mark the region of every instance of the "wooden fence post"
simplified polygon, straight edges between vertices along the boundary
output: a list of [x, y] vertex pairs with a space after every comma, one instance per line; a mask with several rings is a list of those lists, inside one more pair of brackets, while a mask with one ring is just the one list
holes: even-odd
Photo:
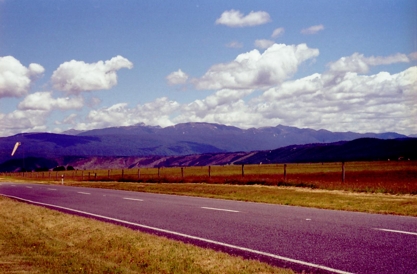
[[138, 180], [140, 180], [140, 169], [138, 169]]
[[158, 167], [158, 180], [160, 177], [160, 167]]
[[346, 182], [345, 181], [345, 162], [342, 162], [342, 183]]
[[209, 166], [208, 169], [208, 177], [211, 178], [211, 166]]
[[243, 165], [242, 163], [241, 168], [242, 177], [244, 177], [244, 163]]
[[182, 166], [181, 168], [181, 177], [183, 180], [184, 176], [184, 171]]
[[108, 178], [110, 181], [110, 170], [108, 170]]
[[121, 178], [124, 179], [124, 169], [122, 169], [122, 173]]
[[287, 167], [287, 164], [284, 164], [284, 181], [288, 180], [287, 179], [287, 169], [286, 171]]

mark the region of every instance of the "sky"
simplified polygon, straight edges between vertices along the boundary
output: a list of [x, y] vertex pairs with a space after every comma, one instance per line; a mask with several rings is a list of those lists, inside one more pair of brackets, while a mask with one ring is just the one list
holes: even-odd
[[268, 0], [247, 1], [239, 0], [192, 0], [188, 1], [132, 0], [0, 0], [0, 137], [26, 132], [49, 132], [60, 133], [70, 129], [83, 130], [140, 124], [165, 127], [188, 122], [209, 122], [247, 128], [273, 127], [280, 125], [344, 132], [395, 132], [407, 135], [417, 134], [417, 0], [302, 0], [298, 1]]

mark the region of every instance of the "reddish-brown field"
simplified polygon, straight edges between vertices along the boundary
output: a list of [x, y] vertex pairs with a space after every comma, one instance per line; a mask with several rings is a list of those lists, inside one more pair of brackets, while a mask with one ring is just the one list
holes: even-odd
[[61, 181], [64, 174], [64, 180], [93, 181], [123, 181], [138, 182], [191, 183], [234, 184], [248, 185], [253, 184], [303, 187], [333, 190], [345, 190], [359, 192], [402, 194], [417, 194], [417, 161], [383, 161], [379, 162], [348, 162], [344, 164], [345, 180], [342, 176], [342, 163], [315, 163], [293, 164], [246, 165], [242, 167], [241, 165], [190, 167], [172, 167], [116, 170], [78, 170], [74, 171], [18, 173], [7, 174], [8, 176], [19, 177], [23, 176], [27, 179], [36, 179]]

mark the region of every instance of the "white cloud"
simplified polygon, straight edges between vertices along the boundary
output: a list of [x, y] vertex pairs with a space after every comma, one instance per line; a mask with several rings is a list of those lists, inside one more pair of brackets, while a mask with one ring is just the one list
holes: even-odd
[[238, 55], [235, 60], [229, 63], [219, 64], [212, 66], [202, 77], [191, 81], [197, 89], [206, 89], [210, 90], [227, 89], [242, 89], [263, 88], [278, 84], [289, 78], [296, 72], [299, 65], [306, 60], [318, 56], [320, 50], [308, 48], [305, 44], [296, 45], [274, 44], [261, 54], [258, 50], [253, 50], [249, 52]]
[[243, 46], [243, 44], [237, 41], [233, 41], [229, 42], [227, 45], [226, 43], [226, 47], [231, 48], [242, 48]]
[[107, 108], [104, 108], [97, 110], [90, 111], [85, 122], [77, 123], [75, 129], [80, 130], [85, 130], [115, 126], [128, 126], [133, 124], [142, 123], [149, 125], [155, 125], [166, 126], [173, 125], [170, 116], [174, 114], [180, 108], [180, 104], [177, 102], [168, 100], [165, 96], [161, 98], [157, 98], [155, 101], [147, 103], [143, 105], [138, 105], [133, 108], [129, 108], [127, 103], [119, 103]]
[[256, 39], [254, 44], [256, 48], [262, 49], [266, 49], [272, 46], [275, 42], [271, 40], [263, 39], [258, 39], [257, 41]]
[[302, 35], [303, 34], [305, 34], [309, 35], [318, 33], [320, 31], [324, 30], [324, 26], [322, 25], [315, 25], [301, 30]]
[[365, 57], [363, 54], [355, 53], [347, 57], [343, 57], [336, 61], [332, 62], [327, 65], [328, 69], [323, 78], [325, 82], [340, 81], [340, 77], [349, 72], [353, 73], [352, 72], [364, 74], [369, 72], [370, 66], [385, 65], [396, 63], [405, 62], [409, 62], [409, 58], [404, 54], [398, 54], [387, 56], [377, 56]]
[[255, 108], [255, 113], [261, 114], [268, 123], [281, 119], [281, 123], [300, 127], [321, 128], [337, 131], [375, 132], [388, 131], [393, 131], [410, 133], [417, 132], [417, 126], [414, 121], [417, 114], [417, 103], [415, 96], [417, 89], [417, 67], [412, 67], [400, 73], [394, 74], [383, 72], [373, 75], [361, 75], [351, 72], [346, 73], [339, 81], [330, 85], [323, 80], [323, 75], [316, 74], [294, 81], [286, 82], [280, 86], [265, 91], [263, 95], [254, 99], [251, 103]]
[[62, 122], [62, 124], [66, 124], [75, 125], [76, 123], [76, 119], [78, 116], [77, 114], [73, 113], [71, 114], [65, 118]]
[[229, 27], [242, 27], [262, 25], [271, 21], [270, 16], [267, 12], [261, 11], [256, 11], [258, 12], [251, 11], [248, 15], [244, 16], [240, 11], [231, 9], [231, 10], [223, 12], [221, 16], [214, 23], [219, 24], [225, 25]]
[[32, 80], [33, 80], [44, 72], [44, 68], [40, 65], [35, 63], [30, 64], [28, 68], [27, 68], [20, 63], [20, 61], [11, 56], [6, 56], [4, 57], [0, 57], [0, 98], [9, 97], [20, 97], [26, 95], [29, 91]]
[[276, 28], [273, 32], [271, 36], [272, 38], [276, 38], [284, 34], [285, 30], [285, 29], [281, 27], [282, 28]]
[[417, 52], [414, 52], [409, 54], [409, 58], [412, 60], [417, 60]]
[[6, 114], [0, 113], [0, 124], [2, 125], [0, 128], [0, 136], [8, 136], [19, 133], [28, 132], [45, 131], [47, 130], [46, 121], [49, 112], [45, 111], [37, 110], [16, 110], [10, 113]]
[[184, 84], [186, 83], [189, 77], [189, 76], [180, 69], [179, 70], [171, 73], [166, 77], [166, 79], [169, 85], [173, 85]]
[[251, 121], [255, 119], [257, 115], [250, 111], [243, 98], [247, 96], [253, 92], [253, 90], [235, 90], [225, 89], [218, 91], [202, 100], [196, 100], [192, 103], [186, 104], [181, 107], [181, 113], [172, 120], [176, 123], [191, 122], [208, 122], [247, 127], [249, 125], [251, 125]]
[[87, 63], [80, 61], [73, 60], [62, 64], [54, 72], [51, 78], [52, 83], [54, 88], [58, 90], [64, 91], [70, 94], [79, 94], [82, 92], [96, 90], [109, 89], [117, 84], [117, 76], [116, 71], [122, 68], [132, 69], [133, 65], [129, 60], [121, 56], [117, 56], [104, 62], [100, 61], [96, 63]]
[[21, 110], [35, 110], [50, 111], [54, 109], [64, 110], [75, 109], [79, 109], [83, 107], [84, 103], [83, 98], [79, 96], [71, 98], [70, 97], [54, 99], [52, 96], [52, 92], [35, 92], [35, 93], [28, 95], [23, 101], [19, 103], [18, 108]]

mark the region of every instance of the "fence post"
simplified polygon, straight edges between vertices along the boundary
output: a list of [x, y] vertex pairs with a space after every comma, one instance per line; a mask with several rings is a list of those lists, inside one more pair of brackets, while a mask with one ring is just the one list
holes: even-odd
[[243, 165], [242, 163], [241, 168], [242, 177], [244, 177], [244, 163]]
[[138, 180], [140, 180], [140, 169], [138, 167]]
[[110, 170], [108, 170], [108, 178], [110, 181]]
[[88, 172], [88, 181], [90, 181], [90, 172]]
[[211, 166], [209, 166], [208, 169], [208, 177], [211, 178]]
[[181, 168], [181, 177], [183, 180], [184, 176], [184, 171], [182, 166]]
[[158, 167], [158, 180], [160, 177], [160, 167]]
[[124, 178], [124, 169], [122, 169], [122, 175], [121, 176], [123, 180]]
[[288, 180], [287, 179], [287, 172], [286, 167], [287, 169], [287, 164], [284, 164], [284, 181]]
[[345, 181], [345, 163], [343, 160], [342, 165], [342, 183], [346, 182]]

